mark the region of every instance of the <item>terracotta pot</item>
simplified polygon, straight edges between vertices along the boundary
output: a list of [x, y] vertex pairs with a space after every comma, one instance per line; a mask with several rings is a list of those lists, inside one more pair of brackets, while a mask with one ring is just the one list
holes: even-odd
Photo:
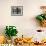
[[43, 27], [46, 27], [46, 20], [43, 20], [41, 23], [42, 28]]

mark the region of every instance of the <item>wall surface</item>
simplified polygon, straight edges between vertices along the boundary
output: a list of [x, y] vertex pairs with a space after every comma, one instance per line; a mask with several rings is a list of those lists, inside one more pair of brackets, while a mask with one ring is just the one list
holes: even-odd
[[[0, 0], [0, 34], [4, 33], [5, 26], [8, 25], [15, 25], [17, 27], [18, 31], [19, 31], [18, 36], [21, 36], [23, 34], [25, 36], [31, 36], [33, 33], [33, 35], [37, 33], [36, 30], [37, 29], [42, 29], [46, 30], [45, 28], [40, 27], [36, 21], [35, 17], [36, 15], [41, 13], [40, 6], [45, 5], [46, 5], [46, 0], [18, 0], [18, 2], [17, 4], [17, 0]], [[18, 6], [16, 5], [20, 6], [18, 5], [22, 6], [23, 4], [23, 16], [11, 16], [11, 6]], [[40, 32], [40, 34], [41, 34], [41, 33]], [[40, 37], [41, 37], [41, 36], [40, 35]]]

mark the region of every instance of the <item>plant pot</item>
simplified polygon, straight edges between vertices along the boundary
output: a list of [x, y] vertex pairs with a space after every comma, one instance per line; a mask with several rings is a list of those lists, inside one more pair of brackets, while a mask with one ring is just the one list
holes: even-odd
[[42, 27], [46, 27], [46, 20], [42, 20], [44, 21], [41, 21], [41, 25]]
[[16, 36], [12, 36], [12, 38], [11, 39], [13, 44], [14, 44], [14, 40], [18, 37]]

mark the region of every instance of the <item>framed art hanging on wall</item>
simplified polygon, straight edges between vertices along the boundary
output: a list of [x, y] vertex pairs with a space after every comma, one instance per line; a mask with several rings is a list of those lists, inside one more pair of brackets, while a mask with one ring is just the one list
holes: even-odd
[[11, 16], [22, 16], [23, 14], [23, 6], [11, 6]]

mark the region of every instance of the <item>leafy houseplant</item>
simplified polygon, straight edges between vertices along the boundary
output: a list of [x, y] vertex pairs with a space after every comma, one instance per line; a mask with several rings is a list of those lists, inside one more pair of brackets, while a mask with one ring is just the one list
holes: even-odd
[[6, 26], [6, 27], [5, 31], [6, 29], [5, 33], [8, 38], [11, 39], [12, 36], [16, 36], [18, 32], [15, 26]]
[[36, 16], [36, 19], [39, 20], [39, 21], [43, 27], [46, 27], [46, 14], [43, 14]]
[[39, 15], [35, 18], [40, 21], [46, 20], [46, 14], [40, 14], [42, 15]]

